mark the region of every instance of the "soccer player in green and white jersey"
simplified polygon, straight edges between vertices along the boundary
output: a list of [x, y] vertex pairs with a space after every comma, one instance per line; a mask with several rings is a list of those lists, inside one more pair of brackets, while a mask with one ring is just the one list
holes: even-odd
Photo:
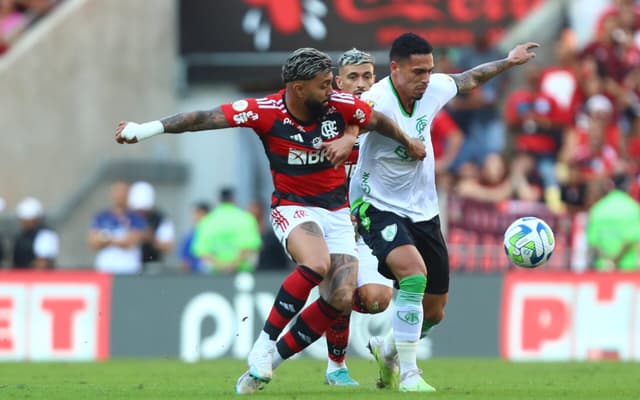
[[401, 391], [420, 392], [436, 391], [422, 377], [416, 361], [417, 342], [435, 325], [443, 319], [449, 284], [449, 267], [447, 247], [440, 229], [439, 212], [435, 184], [434, 159], [430, 136], [430, 125], [437, 112], [458, 93], [471, 91], [496, 75], [516, 65], [524, 64], [536, 56], [530, 50], [539, 45], [531, 42], [514, 47], [506, 58], [483, 64], [461, 73], [451, 75], [434, 73], [433, 47], [424, 39], [412, 33], [405, 33], [394, 40], [390, 52], [390, 75], [377, 82], [361, 98], [373, 105], [374, 109], [390, 117], [411, 137], [420, 139], [426, 144], [427, 156], [423, 161], [412, 160], [403, 147], [373, 131], [361, 137], [359, 158], [350, 188], [351, 213], [358, 218], [358, 230], [380, 262], [379, 271], [388, 278], [396, 280], [399, 289], [393, 307], [391, 332], [384, 337], [371, 337], [368, 346], [378, 362], [381, 385], [396, 387]]
[[[353, 310], [368, 314], [375, 314], [385, 311], [391, 300], [393, 293], [393, 281], [383, 276], [377, 271], [378, 261], [360, 236], [356, 240], [358, 252], [358, 268]], [[350, 324], [350, 312], [340, 316], [325, 332], [328, 354], [328, 362], [325, 377], [328, 384], [338, 386], [357, 386], [358, 382], [350, 376], [346, 363], [346, 352], [349, 340]], [[343, 53], [337, 63], [338, 70], [334, 80], [338, 89], [359, 97], [375, 83], [374, 59], [369, 53], [353, 48]], [[358, 155], [358, 142], [357, 142], [345, 164], [348, 179], [354, 170]], [[320, 285], [320, 290], [323, 295], [330, 289], [326, 283]]]

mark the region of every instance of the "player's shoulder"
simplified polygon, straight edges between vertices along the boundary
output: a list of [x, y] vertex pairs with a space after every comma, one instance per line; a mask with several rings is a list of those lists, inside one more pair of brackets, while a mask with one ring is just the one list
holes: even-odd
[[275, 109], [280, 110], [284, 108], [283, 91], [276, 93], [270, 94], [266, 96], [254, 99], [255, 101], [256, 108], [266, 110], [271, 109]]
[[340, 104], [344, 104], [355, 105], [356, 103], [356, 98], [353, 94], [334, 90], [331, 95], [329, 101], [329, 102], [334, 104], [335, 105]]
[[388, 104], [389, 100], [394, 98], [393, 89], [388, 76], [376, 82], [367, 92], [362, 94], [361, 98], [375, 109], [383, 108]]
[[451, 75], [443, 73], [433, 73], [429, 81], [429, 86], [440, 87], [456, 87], [457, 89], [457, 84]]

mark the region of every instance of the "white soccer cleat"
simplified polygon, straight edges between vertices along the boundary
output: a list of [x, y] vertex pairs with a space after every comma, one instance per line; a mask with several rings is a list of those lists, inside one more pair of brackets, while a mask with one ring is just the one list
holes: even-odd
[[235, 386], [236, 394], [251, 394], [263, 389], [263, 383], [250, 375], [249, 371], [247, 371], [242, 375], [240, 376]]
[[271, 381], [273, 373], [272, 365], [273, 361], [273, 356], [275, 349], [272, 344], [267, 345], [256, 342], [253, 347], [248, 356], [249, 374], [254, 378], [262, 382], [267, 383]]

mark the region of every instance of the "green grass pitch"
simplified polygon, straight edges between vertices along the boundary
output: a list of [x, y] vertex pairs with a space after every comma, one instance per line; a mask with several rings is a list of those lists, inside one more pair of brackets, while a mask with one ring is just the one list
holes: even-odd
[[640, 363], [608, 362], [564, 363], [514, 363], [491, 359], [436, 359], [420, 362], [426, 380], [438, 389], [437, 393], [428, 394], [400, 393], [375, 388], [376, 367], [373, 361], [362, 359], [348, 359], [353, 377], [362, 383], [359, 388], [344, 388], [330, 387], [323, 384], [325, 362], [316, 360], [298, 359], [285, 362], [275, 373], [274, 380], [263, 390], [251, 396], [238, 396], [234, 394], [234, 382], [245, 369], [243, 361], [226, 359], [189, 364], [174, 360], [149, 359], [145, 360], [115, 360], [99, 363], [0, 363], [0, 399], [45, 399], [50, 400], [103, 399], [235, 399], [241, 398], [306, 400], [431, 398], [440, 400], [449, 399], [533, 400], [558, 399], [568, 400], [603, 399], [629, 399], [640, 400]]

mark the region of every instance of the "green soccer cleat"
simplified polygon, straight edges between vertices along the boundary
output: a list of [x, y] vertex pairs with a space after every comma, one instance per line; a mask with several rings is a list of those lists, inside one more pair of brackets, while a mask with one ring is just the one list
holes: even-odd
[[436, 389], [423, 380], [421, 375], [422, 371], [420, 369], [416, 369], [405, 372], [402, 376], [400, 380], [399, 387], [399, 392], [436, 392]]
[[325, 377], [325, 383], [332, 386], [359, 386], [359, 383], [351, 377], [347, 368], [341, 368], [329, 373], [327, 373]]
[[377, 388], [386, 388], [386, 387], [395, 389], [399, 387], [399, 369], [397, 355], [389, 361], [385, 356], [383, 349], [383, 338], [376, 336], [371, 337], [367, 346], [370, 352], [374, 357], [378, 365], [379, 375], [377, 383]]

